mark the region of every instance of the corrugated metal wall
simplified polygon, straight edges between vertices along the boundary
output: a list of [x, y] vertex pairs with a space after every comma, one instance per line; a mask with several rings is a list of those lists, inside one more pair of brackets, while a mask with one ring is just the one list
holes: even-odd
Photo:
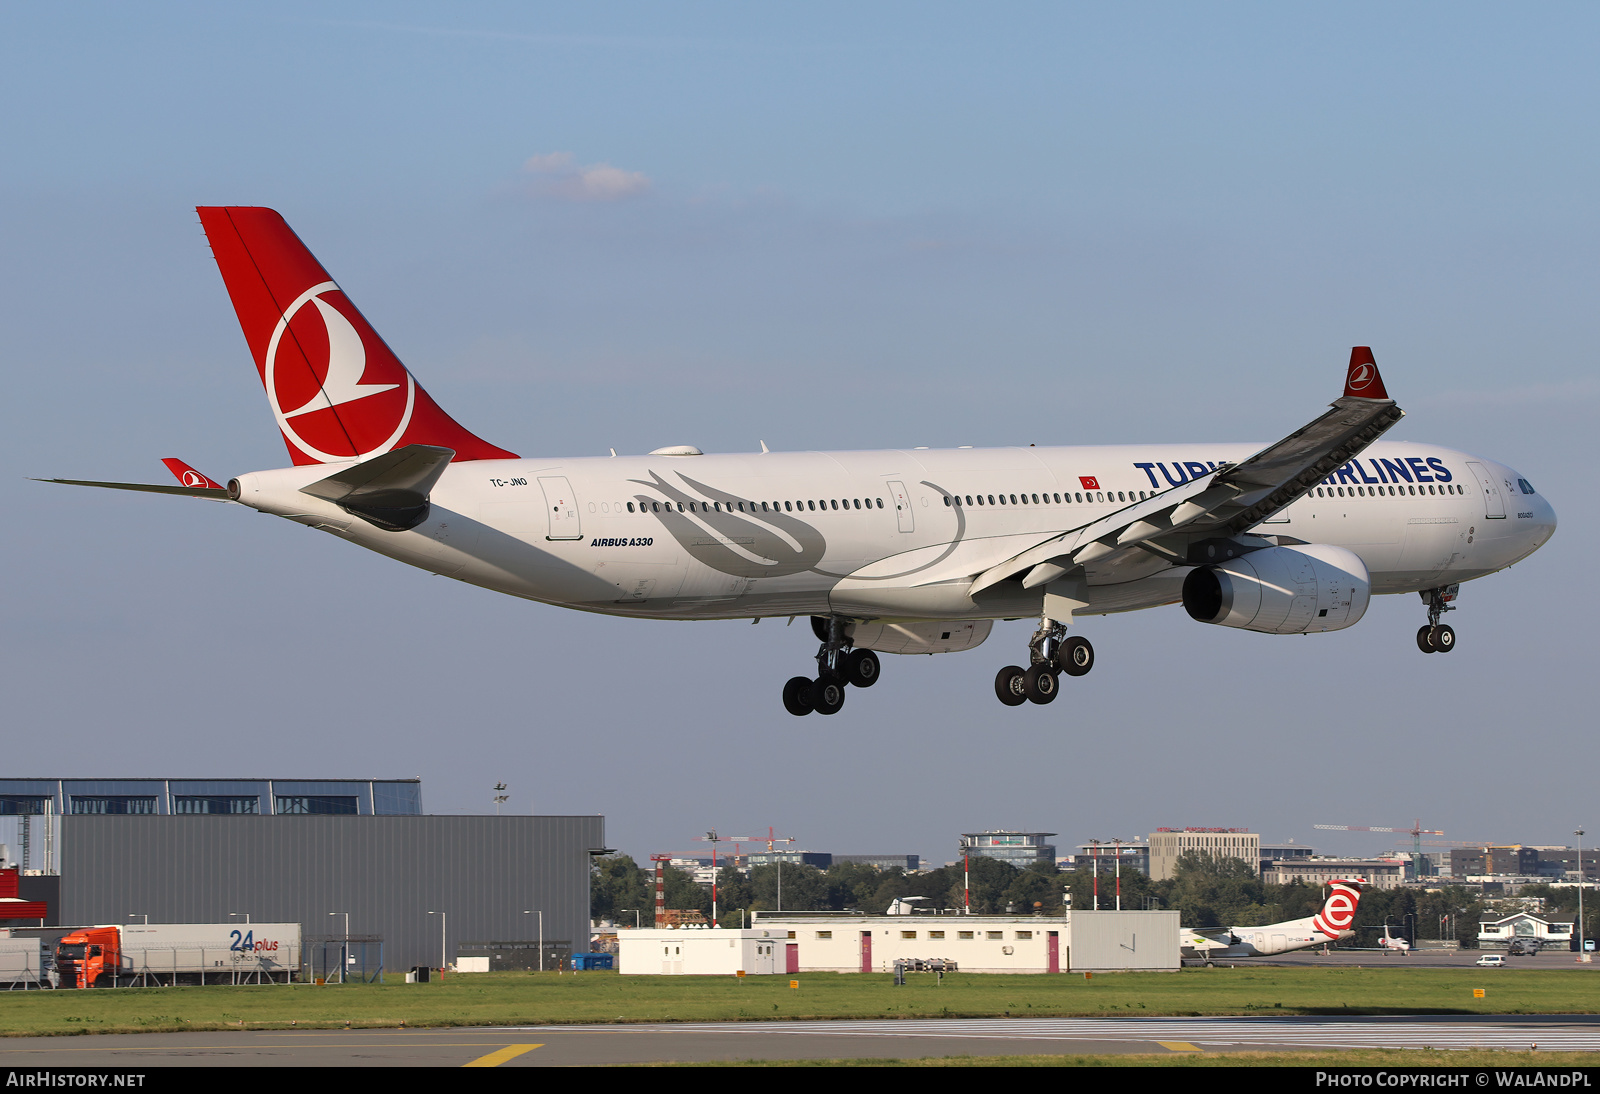
[[543, 910], [545, 940], [570, 941], [575, 951], [586, 949], [590, 894], [590, 849], [604, 846], [603, 817], [449, 816], [274, 816], [218, 815], [168, 816], [99, 815], [61, 817], [61, 924], [124, 923], [147, 915], [149, 922], [243, 922], [242, 912], [262, 922], [299, 922], [307, 936], [342, 934], [347, 911], [351, 935], [383, 935], [388, 970], [440, 964], [442, 919], [428, 911], [447, 912], [446, 952], [452, 962], [458, 942], [535, 940], [538, 919], [523, 910]]

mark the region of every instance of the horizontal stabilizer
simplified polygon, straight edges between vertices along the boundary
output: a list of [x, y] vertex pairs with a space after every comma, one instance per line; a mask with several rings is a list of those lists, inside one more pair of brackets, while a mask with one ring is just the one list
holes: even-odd
[[146, 492], [205, 498], [218, 501], [229, 501], [230, 497], [227, 489], [219, 487], [203, 487], [169, 486], [146, 484], [60, 479], [36, 479], [32, 481]]
[[408, 531], [426, 520], [430, 506], [429, 494], [455, 454], [451, 448], [412, 444], [351, 466], [302, 488], [300, 492], [327, 500], [378, 527], [391, 531]]

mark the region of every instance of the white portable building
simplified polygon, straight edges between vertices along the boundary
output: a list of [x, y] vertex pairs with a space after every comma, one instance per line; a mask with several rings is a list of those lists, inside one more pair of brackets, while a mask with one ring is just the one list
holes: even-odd
[[785, 930], [763, 927], [748, 929], [686, 927], [677, 929], [618, 930], [618, 971], [625, 975], [735, 975], [741, 972], [751, 975], [775, 974], [798, 970], [792, 963], [794, 944]]

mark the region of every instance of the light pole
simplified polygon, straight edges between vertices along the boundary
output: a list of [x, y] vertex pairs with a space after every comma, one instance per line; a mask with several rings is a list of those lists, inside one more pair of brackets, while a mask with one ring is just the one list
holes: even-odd
[[441, 916], [441, 964], [440, 966], [441, 976], [443, 976], [447, 962], [446, 936], [447, 924], [447, 913], [443, 911], [439, 911], [429, 910], [427, 914], [432, 915], [437, 914]]
[[140, 917], [145, 925], [148, 925], [148, 914], [142, 913], [129, 913], [127, 917], [130, 918]]
[[250, 913], [244, 913], [233, 912], [227, 913], [230, 917], [237, 916], [243, 916], [246, 920], [247, 924], [251, 923]]
[[502, 782], [496, 784], [493, 788], [497, 795], [493, 799], [496, 806], [496, 816], [500, 815], [502, 805], [509, 800], [509, 795], [504, 793], [507, 789], [507, 785]]
[[[539, 970], [541, 973], [545, 971], [544, 966], [543, 934], [542, 919], [542, 910], [523, 910], [523, 914], [534, 914], [538, 916], [538, 940]], [[638, 920], [638, 913], [635, 909], [636, 919], [636, 927]]]
[[635, 928], [636, 930], [640, 928], [640, 909], [617, 909], [624, 912], [631, 911], [635, 914], [636, 920]]
[[1577, 850], [1579, 910], [1578, 918], [1579, 936], [1578, 949], [1580, 962], [1587, 960], [1587, 952], [1584, 925], [1584, 905], [1583, 900], [1584, 878], [1582, 860], [1582, 837], [1585, 833], [1585, 829], [1581, 827], [1574, 832], [1577, 839]]
[[1121, 912], [1120, 870], [1121, 858], [1121, 839], [1118, 837], [1113, 840], [1115, 847], [1115, 862], [1116, 910]]
[[349, 960], [348, 947], [349, 941], [348, 918], [349, 912], [328, 912], [329, 917], [342, 915], [344, 919], [344, 933], [340, 955], [340, 972], [339, 983], [344, 984], [346, 980], [345, 971]]

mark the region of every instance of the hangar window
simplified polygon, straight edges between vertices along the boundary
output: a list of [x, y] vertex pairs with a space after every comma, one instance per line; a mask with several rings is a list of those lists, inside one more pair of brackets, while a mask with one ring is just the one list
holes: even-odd
[[831, 930], [820, 930], [816, 932], [816, 938], [820, 940], [832, 940], [832, 934]]
[[964, 930], [962, 931], [958, 931], [958, 939], [970, 940], [974, 939], [974, 932], [969, 930]]
[[9, 796], [0, 798], [0, 815], [42, 815], [44, 811], [46, 798], [42, 796], [27, 796], [21, 797]]
[[945, 932], [941, 930], [928, 931], [928, 938], [931, 940], [941, 940], [945, 938]]
[[83, 815], [96, 814], [156, 814], [156, 797], [116, 795], [94, 796], [85, 796], [73, 795], [71, 802], [71, 813]]
[[1031, 940], [1033, 936], [1033, 932], [1030, 930], [1018, 930], [1015, 935], [1016, 940]]
[[900, 937], [905, 940], [915, 940], [917, 937], [917, 931], [903, 931], [900, 932]]
[[279, 795], [276, 799], [276, 812], [280, 814], [297, 815], [355, 815], [357, 811], [357, 800], [355, 796], [308, 795], [288, 796]]
[[1003, 940], [1003, 931], [986, 931], [986, 938], [989, 940]]
[[260, 814], [260, 800], [257, 795], [237, 796], [190, 796], [178, 795], [173, 798], [173, 811], [177, 814]]

